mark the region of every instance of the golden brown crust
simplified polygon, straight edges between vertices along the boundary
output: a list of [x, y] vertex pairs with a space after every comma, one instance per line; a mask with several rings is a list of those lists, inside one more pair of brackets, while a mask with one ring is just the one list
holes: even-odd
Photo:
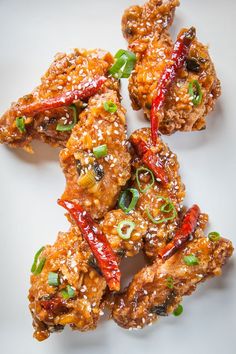
[[[75, 126], [65, 149], [61, 151], [60, 156], [61, 165], [66, 177], [66, 188], [61, 198], [71, 200], [76, 199], [95, 219], [99, 219], [109, 210], [114, 207], [121, 189], [130, 177], [130, 155], [128, 151], [126, 137], [126, 127], [125, 110], [121, 105], [116, 91], [108, 90], [106, 92], [96, 95], [89, 100], [88, 106], [80, 116], [80, 122]], [[95, 174], [95, 183], [85, 188], [81, 185], [81, 178], [89, 171]], [[93, 148], [106, 144], [107, 148], [107, 156], [96, 159], [93, 153]], [[107, 112], [104, 108], [104, 103], [110, 101], [115, 103], [118, 110], [114, 113]], [[101, 172], [101, 176], [96, 176], [96, 171], [97, 167]], [[80, 166], [78, 171], [78, 162]]]
[[[41, 84], [31, 93], [20, 98], [17, 102], [12, 104], [10, 109], [0, 118], [0, 142], [8, 144], [12, 147], [22, 147], [31, 151], [30, 142], [34, 139], [39, 139], [54, 146], [64, 146], [70, 135], [71, 131], [67, 132], [61, 132], [56, 130], [56, 126], [60, 122], [66, 123], [71, 121], [73, 117], [71, 109], [64, 107], [55, 109], [47, 110], [42, 113], [38, 113], [32, 117], [27, 117], [25, 122], [26, 132], [24, 133], [20, 132], [16, 126], [15, 119], [19, 116], [20, 108], [23, 106], [38, 102], [45, 99], [51, 99], [69, 91], [77, 89], [78, 86], [84, 79], [91, 80], [96, 76], [101, 76], [106, 75], [107, 71], [113, 62], [113, 58], [110, 53], [99, 49], [91, 50], [83, 50], [75, 49], [72, 53], [68, 54], [62, 53], [57, 54], [53, 62], [45, 74], [41, 79]], [[118, 89], [118, 84], [116, 80], [108, 80], [107, 86]], [[80, 113], [82, 107], [82, 102], [78, 102], [77, 106]]]

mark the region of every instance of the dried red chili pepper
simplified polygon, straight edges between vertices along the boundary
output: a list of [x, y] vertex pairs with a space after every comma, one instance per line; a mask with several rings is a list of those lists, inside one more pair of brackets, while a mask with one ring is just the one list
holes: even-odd
[[106, 80], [106, 77], [102, 76], [93, 79], [92, 81], [84, 80], [79, 85], [79, 89], [69, 91], [60, 95], [60, 96], [42, 100], [38, 102], [35, 102], [31, 104], [20, 106], [16, 106], [15, 110], [21, 115], [27, 116], [31, 116], [46, 110], [50, 110], [64, 106], [68, 106], [77, 100], [81, 100], [86, 99], [94, 95], [100, 88]]
[[64, 207], [70, 214], [77, 224], [83, 236], [88, 243], [97, 261], [101, 271], [107, 283], [110, 290], [119, 291], [120, 287], [120, 271], [118, 265], [118, 261], [111, 247], [104, 234], [100, 231], [98, 226], [91, 217], [80, 205], [75, 202], [64, 200], [59, 199], [58, 202], [59, 205]]
[[176, 41], [172, 52], [171, 59], [172, 63], [169, 65], [167, 65], [160, 77], [157, 88], [157, 96], [153, 100], [150, 114], [151, 128], [151, 135], [154, 146], [157, 143], [159, 123], [158, 114], [164, 103], [166, 95], [170, 86], [174, 80], [177, 74], [177, 71], [183, 66], [185, 62], [192, 42], [196, 35], [196, 31], [194, 27], [189, 28], [191, 29], [181, 31]]
[[194, 231], [196, 229], [197, 223], [200, 213], [200, 209], [197, 205], [193, 205], [186, 213], [184, 217], [180, 227], [177, 231], [172, 241], [167, 244], [159, 253], [159, 256], [165, 261], [181, 248], [191, 237], [191, 235]]
[[146, 142], [139, 137], [132, 136], [130, 140], [132, 145], [133, 145], [137, 153], [142, 159], [142, 160], [147, 167], [153, 172], [154, 176], [158, 179], [165, 185], [168, 183], [168, 178], [164, 169], [158, 157], [151, 149]]

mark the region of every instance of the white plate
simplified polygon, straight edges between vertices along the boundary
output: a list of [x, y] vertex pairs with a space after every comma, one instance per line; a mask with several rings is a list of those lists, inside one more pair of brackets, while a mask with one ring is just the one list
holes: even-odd
[[[53, 335], [43, 343], [39, 343], [32, 339], [31, 317], [28, 310], [27, 294], [29, 285], [30, 266], [35, 252], [41, 245], [54, 242], [58, 231], [67, 229], [67, 223], [63, 215], [63, 210], [57, 206], [56, 201], [64, 186], [64, 178], [58, 163], [58, 151], [39, 143], [35, 143], [35, 155], [31, 156], [22, 151], [14, 151], [0, 145], [1, 174], [0, 226], [1, 234], [1, 278], [0, 341], [1, 352], [7, 354], [122, 354], [126, 353], [197, 354], [231, 354], [235, 353], [236, 338], [235, 333], [236, 304], [235, 297], [236, 284], [235, 279], [234, 258], [224, 267], [222, 278], [216, 278], [199, 287], [191, 297], [185, 298], [183, 315], [177, 318], [171, 316], [143, 330], [130, 332], [117, 327], [112, 321], [102, 321], [97, 331], [86, 333], [73, 332], [66, 329], [61, 335]], [[217, 105], [215, 112], [209, 117], [207, 130], [199, 133], [180, 133], [164, 139], [178, 155], [181, 166], [182, 177], [187, 189], [186, 205], [197, 202], [210, 216], [210, 228], [236, 241], [235, 214], [236, 148], [236, 118], [235, 114], [236, 96], [235, 70], [236, 66], [235, 36], [236, 28], [236, 2], [232, 0], [221, 1], [217, 0], [193, 1], [182, 0], [181, 7], [177, 10], [176, 19], [172, 31], [175, 36], [181, 27], [192, 25], [197, 27], [199, 39], [204, 43], [210, 43], [210, 52], [222, 83], [223, 94]], [[11, 101], [26, 93], [39, 83], [39, 79], [50, 63], [54, 54], [59, 51], [69, 51], [72, 47], [105, 48], [114, 53], [120, 48], [127, 47], [120, 30], [120, 20], [124, 9], [131, 5], [145, 2], [133, 0], [65, 0], [20, 0], [0, 0], [0, 111], [7, 109]], [[124, 82], [123, 87], [124, 104], [128, 111], [129, 132], [146, 124], [141, 114], [132, 111]]]

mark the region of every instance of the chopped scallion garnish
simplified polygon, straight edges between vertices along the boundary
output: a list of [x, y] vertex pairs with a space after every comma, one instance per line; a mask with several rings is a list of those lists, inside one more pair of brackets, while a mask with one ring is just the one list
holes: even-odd
[[[145, 167], [141, 167], [136, 170], [136, 179], [138, 186], [139, 189], [141, 193], [145, 193], [146, 192], [153, 186], [155, 179], [152, 171], [149, 169]], [[146, 173], [150, 174], [151, 178], [151, 180], [149, 184], [143, 189], [142, 190], [139, 174], [142, 173]]]
[[169, 289], [173, 289], [174, 285], [173, 278], [172, 277], [168, 277], [166, 280], [166, 284]]
[[217, 232], [211, 232], [208, 234], [208, 238], [213, 242], [217, 242], [220, 238], [220, 234]]
[[129, 220], [123, 220], [118, 224], [117, 229], [119, 235], [122, 239], [126, 240], [130, 238], [133, 231], [136, 225], [135, 223]]
[[67, 285], [66, 289], [61, 290], [61, 294], [63, 298], [67, 300], [68, 299], [73, 298], [75, 296], [75, 292], [73, 288], [69, 285]]
[[184, 257], [183, 259], [185, 264], [189, 266], [199, 265], [197, 264], [199, 264], [199, 260], [195, 255], [191, 254], [189, 255]]
[[177, 214], [177, 212], [174, 205], [169, 198], [168, 198], [161, 196], [157, 196], [158, 199], [165, 201], [165, 205], [164, 203], [160, 208], [160, 211], [163, 213], [171, 213], [172, 211], [172, 215], [168, 217], [159, 219], [154, 218], [151, 214], [148, 208], [145, 210], [148, 217], [154, 224], [158, 224], [163, 223], [176, 218]]
[[117, 110], [117, 106], [114, 102], [110, 101], [106, 101], [103, 106], [106, 111], [111, 113], [115, 113]]
[[116, 54], [114, 58], [115, 58], [115, 62], [113, 66], [110, 68], [109, 73], [113, 76], [118, 79], [123, 78], [128, 78], [130, 75], [135, 65], [136, 61], [136, 55], [133, 53], [129, 51], [120, 49]]
[[173, 311], [173, 315], [177, 317], [178, 316], [182, 314], [183, 310], [183, 306], [179, 304], [177, 308]]
[[45, 248], [44, 246], [40, 248], [36, 253], [34, 257], [34, 259], [33, 263], [31, 267], [31, 272], [34, 273], [37, 267], [38, 263], [38, 259], [40, 255]]
[[[119, 199], [118, 205], [125, 213], [129, 213], [130, 211], [134, 209], [138, 201], [139, 197], [139, 193], [137, 189], [133, 188], [128, 188], [130, 189], [126, 189], [121, 195]], [[130, 195], [130, 193], [132, 197], [130, 202], [127, 207], [127, 201]]]
[[103, 145], [98, 146], [94, 148], [93, 149], [93, 153], [96, 158], [104, 157], [106, 156], [108, 152], [107, 145], [105, 144]]
[[26, 131], [25, 126], [25, 117], [23, 116], [19, 117], [17, 117], [16, 120], [16, 126], [20, 132], [24, 133]]
[[71, 124], [64, 125], [59, 123], [57, 125], [56, 130], [59, 131], [63, 132], [72, 130], [72, 129], [75, 125], [77, 122], [77, 109], [75, 104], [73, 104], [68, 107], [73, 110], [73, 120]]
[[202, 103], [202, 96], [203, 96], [200, 84], [199, 83], [197, 80], [194, 80], [189, 83], [189, 85], [188, 92], [191, 98], [194, 105], [197, 106]]
[[48, 284], [52, 286], [58, 286], [59, 284], [59, 277], [58, 273], [53, 272], [49, 272], [48, 277]]
[[35, 275], [39, 275], [42, 271], [44, 267], [46, 261], [46, 257], [42, 257], [40, 260], [36, 269], [33, 273]]

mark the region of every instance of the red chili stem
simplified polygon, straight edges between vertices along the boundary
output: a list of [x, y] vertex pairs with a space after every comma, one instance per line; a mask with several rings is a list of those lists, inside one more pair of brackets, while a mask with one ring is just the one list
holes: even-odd
[[80, 205], [76, 203], [71, 201], [63, 200], [59, 199], [58, 204], [63, 207], [69, 212], [71, 216], [75, 221], [79, 228], [84, 238], [88, 243], [97, 261], [103, 275], [107, 283], [110, 290], [115, 291], [119, 291], [120, 287], [120, 276], [121, 278], [120, 270], [118, 266], [118, 261], [108, 241], [103, 233], [99, 230], [98, 225], [94, 222], [89, 213], [84, 210]]
[[181, 248], [186, 242], [190, 240], [192, 233], [195, 231], [199, 217], [200, 213], [200, 209], [197, 205], [193, 205], [186, 213], [184, 217], [180, 227], [177, 231], [172, 241], [167, 244], [159, 253], [159, 256], [165, 261], [169, 258]]
[[78, 89], [70, 91], [64, 93], [59, 96], [47, 99], [42, 100], [38, 102], [34, 102], [30, 104], [17, 107], [16, 108], [17, 113], [26, 116], [32, 116], [43, 111], [58, 108], [64, 106], [68, 106], [74, 102], [74, 101], [87, 99], [97, 93], [100, 88], [107, 79], [103, 76], [92, 79], [92, 81], [83, 80], [80, 84]]
[[131, 142], [135, 149], [137, 153], [142, 159], [143, 163], [153, 172], [154, 176], [158, 179], [165, 185], [168, 183], [168, 178], [166, 173], [157, 155], [153, 152], [145, 141], [140, 138], [142, 137], [131, 137]]
[[183, 66], [186, 60], [192, 42], [196, 35], [196, 31], [194, 27], [191, 28], [180, 33], [176, 41], [171, 55], [171, 60], [173, 62], [169, 65], [167, 65], [160, 77], [157, 87], [157, 96], [153, 100], [150, 114], [151, 128], [151, 135], [153, 144], [156, 145], [158, 137], [159, 120], [158, 116], [163, 105], [165, 100], [166, 95], [168, 92], [169, 88], [177, 75], [177, 71]]

